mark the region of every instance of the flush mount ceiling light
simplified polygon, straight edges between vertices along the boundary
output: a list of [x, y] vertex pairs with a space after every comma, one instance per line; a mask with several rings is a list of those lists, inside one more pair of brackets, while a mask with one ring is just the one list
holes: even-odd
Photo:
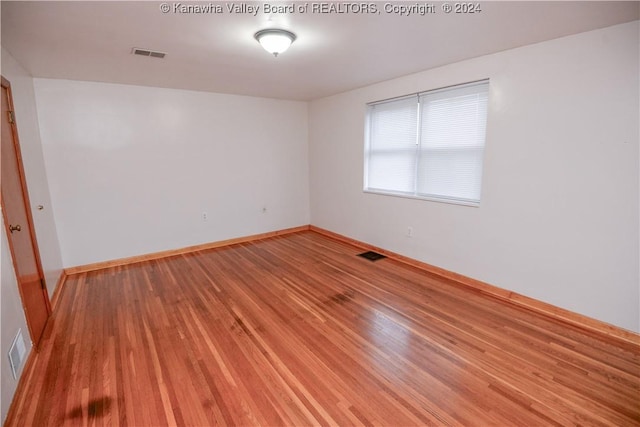
[[296, 40], [296, 36], [294, 33], [280, 29], [265, 29], [255, 33], [254, 37], [261, 45], [265, 50], [277, 57], [281, 53], [287, 50], [292, 43]]

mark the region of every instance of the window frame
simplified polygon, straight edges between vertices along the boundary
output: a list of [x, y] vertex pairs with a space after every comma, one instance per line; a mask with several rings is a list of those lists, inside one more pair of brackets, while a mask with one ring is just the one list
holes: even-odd
[[[482, 195], [482, 184], [484, 172], [484, 152], [486, 145], [487, 126], [489, 113], [490, 89], [490, 78], [452, 85], [431, 90], [366, 103], [363, 183], [363, 192], [373, 194], [419, 200], [474, 207], [479, 207]], [[428, 150], [422, 146], [421, 134], [422, 128], [422, 105], [419, 101], [423, 96], [433, 94], [480, 85], [486, 85], [487, 101], [487, 109], [484, 127], [484, 135], [483, 144], [479, 147], [470, 146], [466, 148], [449, 146], [441, 149], [445, 151], [454, 151], [463, 149], [465, 151], [480, 149], [480, 171], [478, 200], [459, 197], [451, 197], [440, 195], [423, 194], [418, 192], [419, 182], [420, 157], [422, 151]], [[369, 165], [372, 151], [371, 145], [372, 113], [372, 107], [392, 102], [398, 102], [411, 98], [416, 99], [417, 108], [416, 143], [413, 158], [415, 169], [413, 176], [413, 192], [373, 188], [369, 187]], [[373, 151], [390, 151], [386, 148]]]

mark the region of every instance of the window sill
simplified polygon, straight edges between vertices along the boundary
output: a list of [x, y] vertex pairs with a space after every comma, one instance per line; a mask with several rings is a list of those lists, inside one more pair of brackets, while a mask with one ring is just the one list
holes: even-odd
[[434, 202], [450, 204], [464, 206], [475, 207], [479, 207], [480, 203], [478, 202], [467, 200], [452, 199], [436, 197], [423, 196], [404, 193], [393, 192], [380, 190], [367, 189], [363, 189], [364, 193], [379, 195], [396, 197], [409, 199], [422, 200]]

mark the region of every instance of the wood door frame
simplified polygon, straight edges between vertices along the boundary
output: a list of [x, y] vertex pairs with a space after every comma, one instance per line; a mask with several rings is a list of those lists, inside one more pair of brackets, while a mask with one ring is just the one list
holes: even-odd
[[[10, 123], [13, 144], [16, 152], [18, 170], [23, 199], [26, 211], [27, 220], [31, 242], [34, 250], [34, 255], [38, 273], [41, 280], [43, 294], [48, 317], [52, 312], [51, 303], [46, 284], [46, 280], [43, 269], [38, 245], [35, 233], [35, 228], [24, 168], [18, 135], [17, 122], [14, 112], [13, 123]], [[18, 270], [17, 263], [15, 259], [13, 244], [10, 238], [9, 222], [7, 220], [4, 200], [0, 196], [4, 226], [10, 251], [15, 275]], [[11, 84], [4, 76], [0, 76], [1, 87], [7, 90], [7, 100], [10, 111], [15, 112], [12, 93]], [[37, 351], [38, 344], [34, 339], [34, 334], [30, 322], [25, 314], [26, 321], [34, 347]], [[21, 287], [18, 283], [18, 287], [23, 307], [25, 311], [23, 291]]]

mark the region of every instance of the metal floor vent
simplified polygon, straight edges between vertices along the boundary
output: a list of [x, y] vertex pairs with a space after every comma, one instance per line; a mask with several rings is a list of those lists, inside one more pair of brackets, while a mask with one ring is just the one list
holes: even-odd
[[19, 371], [23, 363], [26, 352], [26, 348], [21, 329], [19, 329], [17, 334], [10, 348], [9, 353], [9, 359], [12, 372], [13, 378], [17, 380]]
[[357, 255], [359, 256], [367, 259], [371, 261], [377, 261], [377, 260], [386, 258], [386, 256], [372, 251], [368, 251]]
[[166, 55], [166, 53], [157, 51], [153, 51], [148, 49], [136, 48], [135, 47], [132, 49], [132, 53], [136, 55], [152, 57], [157, 58], [164, 58]]

